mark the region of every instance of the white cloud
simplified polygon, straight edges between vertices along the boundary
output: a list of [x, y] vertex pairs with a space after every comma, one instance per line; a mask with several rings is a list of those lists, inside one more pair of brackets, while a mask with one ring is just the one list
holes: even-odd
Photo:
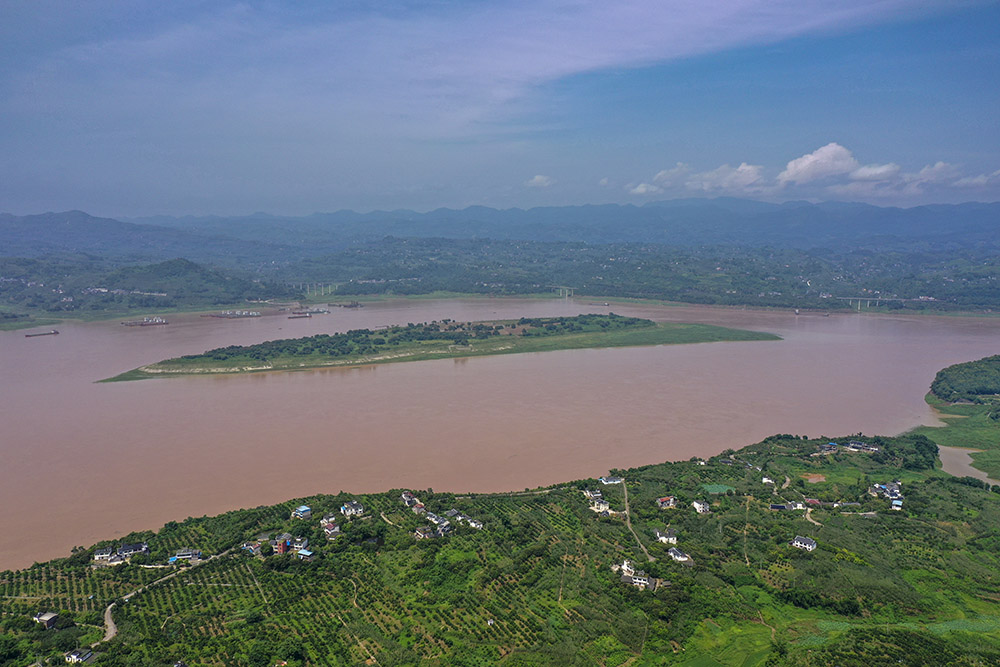
[[672, 168], [659, 171], [652, 180], [656, 183], [667, 186], [673, 185], [682, 181], [691, 171], [690, 165], [678, 161], [675, 166]]
[[849, 173], [859, 169], [860, 165], [849, 150], [834, 141], [812, 152], [788, 162], [785, 169], [778, 177], [778, 181], [782, 186], [789, 183], [802, 184], [825, 178]]
[[960, 178], [960, 173], [956, 166], [942, 161], [939, 161], [933, 165], [927, 165], [918, 172], [903, 175], [903, 180], [907, 182], [924, 183], [946, 183], [950, 181], [954, 181]]
[[606, 177], [601, 179], [598, 183], [598, 185], [602, 187], [606, 187], [608, 186], [610, 182], [608, 178]]
[[524, 183], [525, 186], [535, 188], [546, 188], [551, 186], [555, 182], [551, 177], [539, 174], [530, 179]]
[[655, 185], [644, 182], [634, 186], [626, 186], [626, 188], [631, 195], [650, 195], [662, 193], [663, 189]]
[[727, 164], [721, 166], [714, 170], [695, 174], [688, 179], [685, 184], [690, 189], [707, 191], [747, 192], [759, 192], [764, 186], [763, 177], [763, 167], [758, 165], [750, 165], [745, 162], [734, 168]]
[[961, 178], [954, 183], [955, 186], [962, 187], [981, 187], [996, 181], [1000, 181], [1000, 169], [990, 174], [982, 174], [975, 176], [965, 177]]
[[894, 178], [900, 171], [900, 165], [893, 163], [885, 164], [873, 164], [860, 167], [850, 173], [851, 180], [870, 181], [882, 181]]

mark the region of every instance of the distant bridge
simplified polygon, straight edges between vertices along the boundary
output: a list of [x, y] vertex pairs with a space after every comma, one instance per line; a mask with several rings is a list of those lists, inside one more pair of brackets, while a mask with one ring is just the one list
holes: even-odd
[[560, 297], [565, 298], [569, 298], [574, 296], [576, 287], [560, 286], [552, 286], [553, 289], [557, 291]]
[[847, 300], [850, 307], [855, 307], [856, 301], [856, 308], [859, 312], [862, 308], [862, 302], [864, 302], [866, 308], [871, 308], [873, 301], [877, 307], [883, 302], [933, 302], [937, 299], [929, 298], [906, 299], [904, 298], [889, 298], [875, 296], [877, 297], [833, 297], [842, 301]]

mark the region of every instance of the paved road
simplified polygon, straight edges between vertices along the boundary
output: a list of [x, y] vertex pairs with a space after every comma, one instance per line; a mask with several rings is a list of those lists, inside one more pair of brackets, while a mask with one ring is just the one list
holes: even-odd
[[[218, 554], [214, 555], [205, 560], [202, 560], [192, 564], [190, 568], [178, 569], [169, 574], [135, 590], [123, 596], [122, 600], [127, 601], [136, 595], [157, 585], [173, 578], [181, 573], [202, 565], [216, 558], [228, 555], [232, 550], [232, 548]], [[117, 627], [113, 619], [112, 611], [117, 603], [111, 603], [104, 611], [105, 634], [102, 640], [91, 645], [91, 648], [95, 648], [101, 643], [109, 641], [115, 637], [117, 633]]]

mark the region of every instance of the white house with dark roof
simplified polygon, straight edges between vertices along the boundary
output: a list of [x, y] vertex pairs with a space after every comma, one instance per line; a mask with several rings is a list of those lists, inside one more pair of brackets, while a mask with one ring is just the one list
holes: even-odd
[[361, 516], [366, 511], [363, 505], [356, 501], [352, 500], [342, 505], [340, 512], [346, 517], [357, 516]]
[[93, 558], [96, 561], [105, 561], [110, 559], [112, 555], [114, 555], [115, 551], [114, 547], [105, 547], [95, 550]]
[[690, 557], [685, 553], [676, 547], [673, 547], [668, 550], [668, 553], [674, 561], [681, 562], [688, 561]]
[[700, 514], [706, 514], [710, 513], [710, 505], [704, 501], [692, 501], [692, 505], [696, 510]]
[[118, 554], [126, 558], [135, 555], [149, 553], [148, 544], [144, 542], [141, 543], [127, 544], [120, 545], [117, 550]]
[[816, 549], [817, 543], [813, 539], [796, 535], [791, 544], [795, 548], [803, 549], [810, 552]]
[[616, 476], [600, 477], [599, 480], [602, 484], [607, 485], [620, 484], [624, 482], [623, 478]]
[[669, 528], [665, 531], [655, 530], [654, 533], [655, 538], [660, 542], [666, 544], [677, 544], [677, 537], [674, 530]]

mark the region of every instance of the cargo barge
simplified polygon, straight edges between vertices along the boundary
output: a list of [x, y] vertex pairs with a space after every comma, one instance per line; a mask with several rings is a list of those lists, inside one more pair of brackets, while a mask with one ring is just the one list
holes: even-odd
[[28, 338], [34, 337], [54, 335], [58, 335], [60, 333], [55, 329], [49, 331], [36, 333], [25, 334], [25, 337], [30, 337]]
[[166, 325], [169, 323], [166, 319], [159, 317], [145, 317], [141, 320], [122, 321], [120, 325], [132, 327], [138, 326], [142, 327], [149, 326]]

